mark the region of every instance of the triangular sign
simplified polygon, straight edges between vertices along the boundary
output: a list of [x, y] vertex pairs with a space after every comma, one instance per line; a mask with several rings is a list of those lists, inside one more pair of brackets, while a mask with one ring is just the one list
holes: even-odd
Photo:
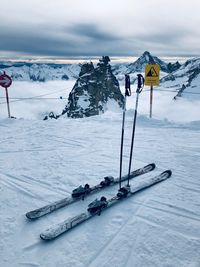
[[151, 67], [151, 68], [147, 74], [146, 76], [149, 77], [158, 77], [158, 75], [154, 68], [155, 67]]

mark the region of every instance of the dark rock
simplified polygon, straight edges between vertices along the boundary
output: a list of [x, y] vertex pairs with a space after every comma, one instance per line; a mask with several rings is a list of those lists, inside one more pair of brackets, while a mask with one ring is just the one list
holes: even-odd
[[57, 115], [55, 115], [54, 112], [51, 111], [48, 115], [45, 116], [43, 120], [48, 120], [49, 118], [52, 119], [57, 119], [61, 116]]
[[168, 72], [170, 73], [177, 70], [181, 67], [181, 65], [178, 61], [175, 63], [168, 63], [167, 68], [168, 66]]
[[161, 84], [162, 82], [171, 81], [175, 81], [175, 76], [172, 74], [170, 74], [164, 77], [160, 80]]
[[119, 107], [123, 107], [124, 103], [124, 98], [120, 91], [119, 84], [116, 78], [112, 72], [111, 67], [109, 63], [110, 60], [108, 56], [106, 56], [101, 58], [95, 69], [92, 62], [83, 64], [80, 71], [79, 76], [72, 90], [69, 95], [68, 103], [62, 113], [62, 114], [67, 114], [68, 117], [77, 118], [87, 117], [100, 114], [105, 112], [107, 108], [106, 106], [107, 102], [111, 99], [118, 103]]
[[185, 84], [181, 85], [183, 86], [178, 90], [178, 92], [174, 98], [175, 101], [177, 98], [177, 97], [181, 97], [183, 92], [186, 88]]
[[189, 74], [188, 85], [191, 85], [191, 82], [196, 78], [197, 78], [200, 73], [200, 68], [198, 67], [188, 72]]
[[69, 78], [65, 73], [62, 77], [62, 80], [69, 80]]

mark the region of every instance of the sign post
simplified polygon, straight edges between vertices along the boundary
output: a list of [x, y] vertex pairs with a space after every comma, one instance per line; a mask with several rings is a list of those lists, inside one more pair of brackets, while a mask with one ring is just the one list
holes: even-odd
[[8, 112], [8, 116], [10, 119], [11, 115], [10, 117], [10, 111], [9, 100], [7, 87], [6, 89], [5, 87], [6, 95], [7, 106]]
[[153, 85], [151, 85], [150, 90], [150, 114], [149, 115], [151, 119], [152, 117], [152, 112], [153, 98]]
[[12, 84], [12, 80], [10, 76], [8, 76], [5, 72], [1, 75], [0, 76], [0, 86], [4, 87], [6, 92], [7, 110], [8, 108], [8, 118], [10, 118], [11, 117], [10, 112], [9, 101], [8, 90], [7, 90], [10, 85]]
[[160, 66], [161, 65], [155, 64], [150, 64], [145, 66], [145, 85], [150, 86], [150, 118], [152, 118], [152, 114], [153, 98], [153, 86], [158, 86], [159, 84]]

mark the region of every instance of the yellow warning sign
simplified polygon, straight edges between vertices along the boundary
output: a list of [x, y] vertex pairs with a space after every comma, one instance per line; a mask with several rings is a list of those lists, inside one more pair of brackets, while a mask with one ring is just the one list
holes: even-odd
[[160, 69], [160, 65], [156, 64], [150, 64], [145, 66], [145, 85], [150, 86], [152, 85], [153, 86], [159, 85], [159, 81]]

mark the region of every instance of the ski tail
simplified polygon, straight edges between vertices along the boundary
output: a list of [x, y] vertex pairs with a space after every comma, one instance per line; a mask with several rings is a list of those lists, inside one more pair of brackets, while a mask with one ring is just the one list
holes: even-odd
[[[144, 174], [154, 170], [156, 168], [156, 164], [155, 163], [151, 163], [147, 165], [142, 168], [140, 168], [131, 172], [130, 174], [130, 178], [136, 177], [142, 174]], [[128, 173], [126, 177], [127, 177], [128, 180]], [[123, 177], [122, 180], [123, 181], [124, 181]]]
[[102, 206], [100, 212], [98, 211], [91, 213], [88, 211], [85, 212], [68, 219], [62, 222], [52, 226], [42, 233], [40, 234], [40, 238], [44, 240], [52, 240], [58, 237], [62, 234], [69, 231], [75, 227], [88, 220], [98, 214], [100, 215], [101, 212], [119, 202], [121, 201], [119, 200], [124, 200], [132, 196], [136, 193], [146, 189], [154, 185], [167, 179], [172, 176], [172, 171], [170, 170], [166, 170], [160, 174], [151, 178], [147, 180], [145, 180], [140, 183], [132, 189], [130, 191], [126, 197], [125, 198], [121, 198], [116, 195], [113, 197], [107, 200], [107, 204], [104, 206]]

